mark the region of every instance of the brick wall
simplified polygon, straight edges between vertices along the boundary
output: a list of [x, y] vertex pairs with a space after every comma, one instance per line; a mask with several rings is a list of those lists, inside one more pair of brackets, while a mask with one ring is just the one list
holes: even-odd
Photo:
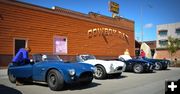
[[[28, 40], [28, 46], [30, 46], [32, 50], [31, 54], [36, 53], [45, 53], [43, 52], [52, 53], [53, 51], [53, 40], [54, 36], [66, 36], [68, 40], [68, 55], [74, 55], [78, 54], [85, 53], [93, 54], [99, 56], [117, 56], [123, 53], [127, 47], [129, 50], [131, 55], [133, 56], [135, 55], [134, 50], [134, 44], [135, 46], [134, 37], [134, 22], [124, 19], [112, 19], [111, 23], [108, 23], [107, 20], [102, 20], [106, 18], [89, 17], [89, 16], [84, 17], [78, 16], [80, 17], [74, 17], [74, 15], [70, 13], [63, 13], [40, 7], [13, 1], [0, 1], [0, 18], [1, 16], [0, 23], [0, 54], [6, 56], [8, 55], [8, 61], [11, 57], [12, 60], [14, 46], [13, 41], [14, 38], [24, 38]], [[98, 36], [89, 38], [87, 34], [88, 30], [95, 28], [108, 28], [115, 29], [123, 33], [128, 35], [127, 40], [120, 38], [116, 35], [108, 36], [102, 37], [104, 36]], [[1, 63], [7, 63], [3, 60], [0, 60], [0, 65], [5, 65]], [[118, 24], [112, 24], [113, 21], [119, 23], [119, 27]]]
[[[162, 50], [158, 49], [157, 51], [156, 49], [157, 54], [157, 58], [164, 59], [162, 58], [170, 59], [170, 55], [168, 51], [166, 50]], [[174, 54], [173, 55], [173, 61], [176, 57], [179, 61], [180, 59], [180, 50], [179, 50]]]

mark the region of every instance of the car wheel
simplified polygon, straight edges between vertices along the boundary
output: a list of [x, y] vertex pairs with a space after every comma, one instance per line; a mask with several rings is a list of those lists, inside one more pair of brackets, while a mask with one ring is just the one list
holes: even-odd
[[106, 71], [104, 67], [100, 65], [97, 65], [96, 68], [97, 69], [95, 73], [95, 78], [98, 79], [102, 79], [106, 77]]
[[12, 83], [16, 83], [16, 77], [12, 74], [9, 72], [8, 73], [8, 77], [10, 82]]
[[48, 85], [51, 90], [57, 91], [62, 89], [64, 84], [64, 80], [62, 75], [59, 71], [52, 69], [54, 70], [50, 70], [48, 73], [47, 77], [47, 81]]
[[154, 65], [156, 65], [155, 68], [156, 70], [160, 70], [162, 67], [161, 63], [158, 62]]
[[135, 64], [133, 67], [133, 71], [136, 73], [142, 73], [143, 71], [143, 66], [140, 64]]

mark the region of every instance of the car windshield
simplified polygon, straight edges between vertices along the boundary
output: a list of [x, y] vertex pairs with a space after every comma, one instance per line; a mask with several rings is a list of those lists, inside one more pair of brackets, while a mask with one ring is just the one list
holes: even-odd
[[143, 58], [141, 57], [143, 56], [138, 56], [134, 58], [136, 59], [149, 59], [145, 57]]
[[122, 59], [126, 61], [132, 59], [129, 55], [120, 55], [119, 58], [121, 61]]
[[60, 57], [56, 55], [52, 55], [40, 54], [37, 54], [33, 55], [33, 58], [35, 62], [46, 61], [62, 61], [62, 59], [58, 58]]
[[81, 56], [84, 61], [86, 60], [95, 59], [96, 59], [95, 56], [91, 55], [83, 55]]

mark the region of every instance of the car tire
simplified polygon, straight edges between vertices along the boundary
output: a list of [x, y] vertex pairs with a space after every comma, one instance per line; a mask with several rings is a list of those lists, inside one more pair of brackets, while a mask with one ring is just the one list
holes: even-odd
[[156, 62], [155, 66], [156, 64], [155, 69], [157, 70], [161, 70], [162, 68], [162, 64], [160, 62]]
[[133, 67], [133, 71], [136, 73], [142, 73], [144, 69], [142, 65], [140, 64], [135, 64]]
[[107, 75], [106, 72], [105, 68], [101, 65], [97, 65], [96, 68], [97, 69], [94, 76], [95, 76], [96, 79], [104, 79], [106, 76]]
[[54, 69], [53, 69], [49, 71], [47, 77], [47, 82], [50, 89], [54, 91], [58, 91], [62, 89], [64, 85], [64, 80], [62, 74], [58, 71]]
[[16, 83], [16, 78], [12, 73], [8, 72], [8, 77], [10, 82], [12, 83]]

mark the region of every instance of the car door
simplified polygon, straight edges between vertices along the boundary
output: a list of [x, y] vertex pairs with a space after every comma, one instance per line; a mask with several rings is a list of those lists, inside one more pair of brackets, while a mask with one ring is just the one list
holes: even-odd
[[40, 54], [37, 54], [33, 55], [34, 64], [33, 67], [33, 80], [41, 81], [45, 81], [45, 75], [47, 68], [47, 66], [46, 61], [42, 61], [42, 55]]
[[32, 77], [32, 66], [34, 65], [28, 64], [24, 64], [26, 65], [22, 65], [16, 66], [11, 69], [13, 73], [15, 76], [15, 77], [20, 78], [28, 78]]
[[127, 60], [126, 63], [126, 69], [128, 70], [132, 70], [132, 68], [135, 62], [134, 62], [131, 60]]
[[46, 62], [42, 61], [40, 62], [36, 62], [33, 67], [33, 79], [39, 81], [45, 81], [45, 77], [46, 73], [48, 66], [47, 68], [48, 64], [47, 66]]

